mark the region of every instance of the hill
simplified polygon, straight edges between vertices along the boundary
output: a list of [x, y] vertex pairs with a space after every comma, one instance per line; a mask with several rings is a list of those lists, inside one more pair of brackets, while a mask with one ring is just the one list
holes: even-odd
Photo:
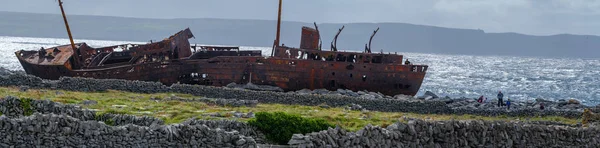
[[[482, 30], [448, 28], [400, 23], [360, 23], [340, 24], [324, 23], [319, 25], [324, 48], [328, 48], [338, 28], [344, 25], [347, 26], [338, 39], [338, 48], [348, 50], [363, 50], [373, 30], [379, 27], [379, 31], [373, 42], [373, 51], [379, 52], [381, 48], [386, 52], [410, 52], [475, 55], [495, 55], [557, 57], [600, 58], [600, 50], [595, 50], [600, 44], [600, 36], [563, 34], [548, 36], [536, 36], [513, 33], [487, 33]], [[178, 31], [188, 27], [195, 33], [196, 38], [191, 43], [230, 45], [257, 46], [272, 46], [275, 34], [275, 21], [265, 20], [207, 19], [149, 19], [97, 16], [70, 15], [68, 17], [75, 39], [125, 40], [138, 41], [160, 40]], [[0, 36], [13, 36], [67, 38], [66, 32], [60, 15], [10, 12], [0, 12]], [[300, 38], [301, 26], [313, 26], [312, 23], [295, 22], [283, 21], [282, 26], [282, 42], [288, 46], [298, 47]]]

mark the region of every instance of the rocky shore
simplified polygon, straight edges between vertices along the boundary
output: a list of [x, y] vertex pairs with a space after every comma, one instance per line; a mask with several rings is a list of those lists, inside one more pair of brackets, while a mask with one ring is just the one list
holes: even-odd
[[[248, 86], [232, 84], [227, 87], [217, 87], [196, 85], [176, 84], [170, 86], [166, 86], [156, 82], [151, 82], [133, 81], [110, 79], [96, 79], [63, 77], [58, 80], [44, 80], [34, 76], [24, 74], [21, 72], [10, 71], [0, 69], [0, 86], [15, 86], [23, 88], [25, 92], [29, 88], [58, 89], [77, 91], [105, 91], [110, 89], [140, 93], [161, 93], [172, 92], [189, 94], [211, 98], [243, 100], [248, 100], [251, 102], [233, 103], [240, 105], [252, 105], [254, 101], [262, 103], [273, 103], [295, 105], [306, 105], [313, 106], [326, 105], [332, 107], [343, 107], [359, 105], [363, 109], [368, 110], [388, 112], [401, 112], [447, 114], [469, 114], [487, 116], [496, 116], [500, 115], [513, 116], [546, 116], [548, 115], [575, 118], [580, 117], [585, 108], [595, 109], [596, 107], [585, 106], [577, 101], [562, 101], [556, 102], [539, 99], [527, 102], [519, 102], [515, 100], [510, 110], [505, 107], [496, 107], [494, 100], [489, 100], [485, 103], [477, 103], [475, 99], [463, 98], [458, 98], [452, 99], [447, 97], [441, 98], [432, 93], [426, 93], [426, 96], [414, 97], [402, 95], [390, 96], [386, 96], [379, 93], [363, 91], [354, 92], [349, 90], [345, 90], [329, 91], [324, 89], [310, 90], [301, 90], [293, 92], [287, 92], [271, 91], [273, 88], [262, 86], [250, 86], [253, 90], [247, 90]], [[547, 107], [543, 110], [539, 109], [538, 105], [542, 103]], [[257, 88], [269, 88], [264, 90], [257, 90]]]
[[465, 110], [517, 110], [540, 109], [540, 105], [544, 104], [544, 110], [567, 111], [572, 111], [583, 112], [584, 109], [589, 108], [594, 108], [596, 107], [586, 106], [580, 103], [580, 101], [574, 99], [554, 101], [545, 100], [540, 98], [530, 101], [511, 100], [511, 108], [509, 109], [505, 106], [497, 106], [497, 99], [490, 99], [483, 102], [477, 102], [477, 98], [467, 98], [463, 97], [459, 98], [441, 97], [433, 93], [428, 91], [422, 96], [416, 97], [404, 95], [389, 96], [379, 93], [364, 91], [359, 91], [355, 92], [351, 90], [338, 89], [337, 91], [331, 91], [324, 89], [320, 89], [312, 90], [304, 89], [297, 91], [288, 93], [318, 95], [333, 95], [355, 97], [366, 99], [390, 99], [397, 100], [418, 102], [441, 101], [445, 102], [447, 106], [453, 109], [460, 110], [458, 109]]

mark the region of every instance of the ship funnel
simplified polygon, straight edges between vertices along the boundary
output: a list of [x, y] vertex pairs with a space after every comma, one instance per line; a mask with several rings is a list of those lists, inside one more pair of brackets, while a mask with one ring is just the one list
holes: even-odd
[[301, 49], [320, 50], [319, 44], [320, 38], [319, 31], [316, 29], [315, 29], [308, 27], [302, 27], [302, 31], [300, 47]]

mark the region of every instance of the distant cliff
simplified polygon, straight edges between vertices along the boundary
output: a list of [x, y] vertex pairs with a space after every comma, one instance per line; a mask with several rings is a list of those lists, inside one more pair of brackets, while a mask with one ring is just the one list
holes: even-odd
[[[325, 23], [319, 25], [324, 48], [329, 48], [331, 40], [337, 31], [342, 25], [346, 26], [338, 39], [338, 49], [363, 50], [373, 30], [379, 26], [380, 30], [373, 40], [373, 51], [378, 52], [382, 49], [386, 52], [411, 52], [457, 54], [480, 55], [503, 55], [526, 56], [561, 57], [600, 58], [600, 36], [570, 35], [566, 34], [547, 36], [535, 36], [512, 33], [486, 33], [482, 30], [445, 28], [401, 23], [365, 23], [335, 24]], [[261, 20], [205, 19], [148, 19], [96, 16], [90, 16], [68, 15], [74, 38], [80, 39], [122, 40], [139, 41], [159, 40], [187, 27], [191, 28], [196, 37], [191, 43], [230, 45], [259, 46], [271, 46], [275, 36], [275, 21]], [[16, 36], [66, 38], [67, 35], [60, 15], [7, 12], [0, 12], [0, 36]], [[295, 47], [299, 45], [301, 26], [313, 26], [313, 23], [291, 22], [282, 22], [282, 43]]]

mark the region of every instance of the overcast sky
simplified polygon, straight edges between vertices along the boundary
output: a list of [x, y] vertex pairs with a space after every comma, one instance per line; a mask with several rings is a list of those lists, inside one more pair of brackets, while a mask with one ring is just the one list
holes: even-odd
[[[290, 21], [329, 23], [374, 22], [396, 22], [456, 28], [481, 29], [487, 32], [513, 32], [536, 35], [571, 34], [600, 35], [600, 0], [284, 0], [283, 20]], [[152, 18], [223, 18], [276, 20], [277, 0], [64, 0], [65, 10], [69, 14], [116, 16]], [[1, 0], [0, 5], [0, 11], [47, 13], [60, 13], [56, 0]]]

